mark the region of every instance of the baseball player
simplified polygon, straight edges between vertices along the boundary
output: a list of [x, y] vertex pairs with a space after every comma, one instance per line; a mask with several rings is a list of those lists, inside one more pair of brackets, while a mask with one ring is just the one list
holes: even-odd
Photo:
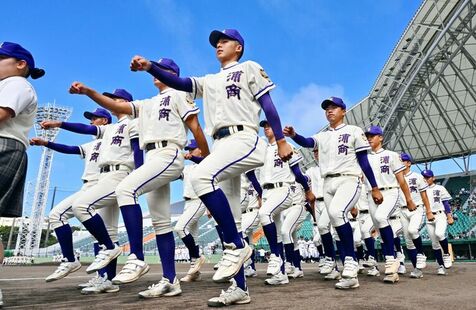
[[319, 149], [314, 149], [313, 151], [314, 157], [318, 163], [315, 167], [310, 168], [307, 173], [311, 180], [311, 184], [316, 197], [316, 206], [315, 210], [317, 219], [317, 229], [324, 248], [324, 260], [322, 266], [319, 266], [319, 274], [324, 275], [326, 280], [339, 280], [341, 276], [340, 275], [335, 258], [336, 256], [330, 218], [324, 201], [324, 180], [321, 175], [321, 167], [319, 164]]
[[346, 106], [342, 99], [337, 97], [331, 97], [322, 102], [321, 106], [325, 111], [329, 126], [326, 130], [317, 134], [310, 138], [306, 138], [297, 134], [293, 127], [285, 126], [284, 131], [285, 135], [292, 137], [295, 142], [302, 146], [319, 150], [321, 175], [324, 179], [324, 201], [331, 221], [343, 245], [343, 254], [345, 258], [344, 267], [341, 280], [335, 286], [339, 289], [359, 288], [357, 276], [359, 270], [354, 250], [354, 245], [352, 229], [347, 217], [347, 213], [357, 202], [360, 196], [361, 186], [360, 176], [363, 171], [371, 186], [372, 198], [376, 204], [380, 204], [384, 200], [375, 180], [374, 174], [368, 161], [367, 154], [370, 147], [362, 130], [358, 127], [344, 124], [344, 118], [346, 111]]
[[449, 202], [451, 197], [446, 188], [435, 183], [435, 178], [432, 170], [425, 170], [421, 173], [428, 185], [429, 185], [427, 190], [426, 190], [430, 204], [432, 214], [435, 220], [427, 222], [427, 230], [429, 235], [436, 260], [439, 267], [437, 273], [439, 275], [446, 275], [445, 269], [451, 268], [452, 264], [451, 258], [449, 252], [448, 240], [446, 236], [447, 224], [452, 225], [454, 222]]
[[434, 219], [429, 202], [427, 193], [428, 185], [421, 175], [410, 170], [412, 165], [412, 159], [410, 155], [402, 152], [401, 158], [405, 166], [404, 172], [406, 181], [410, 190], [413, 200], [417, 206], [417, 210], [410, 211], [404, 202], [401, 206], [402, 210], [400, 218], [406, 243], [408, 254], [414, 268], [410, 275], [413, 278], [421, 278], [423, 275], [422, 271], [426, 266], [426, 258], [423, 249], [422, 239], [420, 235], [420, 231], [423, 227], [425, 223], [425, 218], [429, 221], [433, 221]]
[[[94, 236], [102, 247], [93, 263], [86, 269], [87, 273], [95, 272], [105, 267], [121, 253], [123, 249], [113, 242], [101, 217], [95, 209], [108, 208], [117, 208], [116, 193], [116, 187], [133, 169], [142, 165], [142, 152], [139, 148], [139, 139], [136, 124], [129, 119], [126, 114], [112, 112], [118, 119], [117, 123], [99, 126], [86, 125], [75, 123], [52, 121], [45, 121], [40, 124], [44, 129], [58, 127], [77, 133], [94, 135], [98, 138], [102, 138], [101, 151], [99, 155], [98, 162], [100, 173], [99, 179], [97, 184], [85, 191], [74, 200], [72, 208], [74, 216], [78, 218], [87, 230]], [[123, 102], [132, 101], [132, 97], [125, 89], [117, 89], [113, 94], [109, 94], [114, 101]]]
[[[314, 197], [307, 183], [307, 178], [300, 172], [299, 163], [303, 159], [296, 151], [289, 163], [283, 162], [279, 157], [275, 138], [273, 130], [267, 121], [261, 121], [260, 126], [264, 128], [265, 135], [268, 140], [264, 164], [260, 175], [264, 190], [263, 195], [263, 205], [259, 211], [260, 221], [269, 244], [271, 253], [266, 274], [273, 276], [269, 279], [265, 279], [265, 283], [270, 285], [285, 284], [289, 283], [288, 277], [285, 271], [283, 247], [280, 241], [282, 232], [282, 226], [281, 213], [292, 206], [294, 197], [297, 204], [302, 207], [299, 194], [295, 188], [293, 194], [292, 187], [295, 181], [302, 185], [306, 192], [306, 198], [310, 201], [314, 201]], [[292, 230], [292, 223], [288, 223], [288, 227], [284, 228], [284, 232], [287, 237], [283, 241], [293, 247], [294, 252], [294, 242], [289, 234]], [[299, 221], [299, 209], [296, 216], [295, 221]]]
[[[185, 166], [182, 173], [183, 187], [183, 196], [185, 203], [184, 212], [179, 218], [174, 228], [174, 230], [182, 240], [187, 248], [191, 258], [190, 262], [191, 266], [186, 275], [179, 280], [182, 282], [191, 282], [200, 280], [200, 271], [201, 267], [205, 261], [205, 257], [199, 253], [199, 248], [195, 241], [198, 236], [198, 222], [205, 212], [205, 207], [193, 190], [190, 178], [191, 173], [196, 166], [195, 162], [193, 164]], [[197, 143], [193, 138], [185, 148], [189, 152], [183, 156], [186, 159], [191, 159], [192, 156], [201, 157], [201, 151]]]
[[398, 270], [400, 263], [395, 257], [394, 242], [394, 232], [390, 223], [390, 218], [399, 206], [400, 188], [403, 192], [409, 210], [414, 210], [416, 206], [412, 199], [407, 183], [405, 181], [403, 172], [404, 166], [398, 154], [388, 150], [383, 149], [383, 130], [378, 126], [370, 126], [365, 134], [373, 151], [369, 154], [369, 161], [376, 178], [379, 187], [384, 197], [384, 202], [380, 204], [370, 202], [370, 214], [374, 223], [379, 232], [382, 239], [382, 251], [385, 257], [385, 275], [384, 282], [394, 283], [399, 281]]
[[[72, 205], [75, 199], [80, 196], [83, 192], [96, 185], [99, 177], [98, 159], [102, 142], [102, 139], [97, 139], [79, 146], [72, 146], [46, 141], [39, 138], [34, 138], [30, 140], [30, 145], [41, 145], [62, 153], [80, 155], [85, 161], [84, 171], [82, 176], [83, 184], [82, 189], [66, 198], [58, 204], [50, 211], [49, 218], [51, 226], [55, 232], [63, 254], [63, 260], [59, 267], [50, 275], [46, 278], [46, 282], [58, 280], [79, 269], [81, 266], [80, 262], [75, 258], [73, 247], [72, 231], [68, 222], [74, 215], [72, 209]], [[107, 110], [99, 108], [92, 112], [85, 112], [84, 116], [91, 120], [90, 124], [96, 126], [103, 126], [111, 123], [112, 118]], [[112, 223], [106, 223], [109, 234], [115, 243], [117, 240], [118, 213], [114, 214], [101, 214], [103, 221], [112, 221]], [[116, 267], [114, 263], [108, 265], [109, 271], [105, 271], [111, 279], [115, 276], [115, 271]], [[116, 208], [102, 208], [99, 213], [104, 212], [114, 212]], [[101, 272], [101, 276], [105, 275]]]
[[[139, 293], [142, 298], [168, 297], [182, 294], [180, 283], [176, 277], [174, 258], [175, 242], [171, 225], [170, 206], [170, 192], [169, 183], [179, 178], [184, 166], [184, 159], [181, 150], [185, 147], [187, 130], [190, 129], [203, 155], [207, 156], [209, 152], [207, 143], [198, 121], [199, 110], [188, 93], [180, 92], [166, 86], [163, 82], [154, 78], [154, 85], [161, 91], [158, 95], [150, 99], [118, 102], [105, 95], [101, 95], [92, 89], [79, 82], [74, 82], [70, 89], [70, 93], [84, 94], [109, 110], [130, 115], [139, 121], [139, 139], [140, 147], [146, 151], [146, 159], [143, 166], [126, 176], [116, 188], [117, 201], [121, 211], [131, 247], [131, 252], [125, 265], [119, 274], [113, 279], [113, 283], [120, 284], [133, 282], [150, 270], [144, 259], [142, 240], [143, 236], [142, 221], [142, 214], [138, 199], [140, 195], [148, 193], [147, 199], [156, 235], [157, 246], [163, 269], [163, 277], [158, 283]], [[155, 65], [178, 77], [181, 71], [173, 60], [166, 58], [161, 58]]]
[[238, 177], [242, 173], [261, 166], [264, 160], [265, 143], [257, 136], [260, 110], [263, 109], [267, 119], [277, 134], [278, 153], [282, 160], [288, 160], [292, 155], [292, 150], [281, 133], [280, 119], [268, 92], [275, 87], [260, 65], [252, 61], [238, 62], [244, 51], [244, 41], [238, 30], [226, 29], [222, 31], [215, 30], [210, 34], [209, 41], [216, 50], [216, 56], [221, 65], [221, 72], [198, 78], [181, 78], [169, 73], [140, 56], [133, 57], [130, 70], [145, 70], [169, 86], [183, 91], [192, 92], [195, 98], [203, 98], [206, 126], [205, 131], [214, 138], [213, 150], [209, 156], [203, 160], [193, 172], [192, 181], [195, 190], [223, 231], [225, 249], [222, 262], [213, 277], [214, 281], [227, 281], [234, 276], [235, 282], [218, 297], [208, 300], [208, 306], [220, 306], [249, 303], [250, 299], [244, 274], [243, 263], [251, 256], [252, 250], [243, 240], [237, 229], [227, 198], [221, 189], [217, 186], [217, 182]]

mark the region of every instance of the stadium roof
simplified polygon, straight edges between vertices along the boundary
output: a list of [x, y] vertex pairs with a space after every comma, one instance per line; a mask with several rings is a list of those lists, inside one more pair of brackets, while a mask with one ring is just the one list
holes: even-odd
[[368, 96], [347, 112], [347, 123], [357, 125], [364, 128], [372, 124], [384, 127], [384, 136], [387, 148], [397, 151], [409, 152], [418, 163], [470, 155], [476, 153], [476, 0], [425, 0], [421, 5], [401, 37], [378, 77]]

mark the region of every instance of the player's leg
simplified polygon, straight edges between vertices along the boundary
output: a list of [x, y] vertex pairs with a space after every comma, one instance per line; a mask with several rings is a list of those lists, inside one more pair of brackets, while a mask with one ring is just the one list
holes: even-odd
[[318, 218], [318, 230], [321, 237], [322, 242], [324, 249], [325, 260], [323, 265], [320, 269], [320, 274], [325, 275], [329, 274], [335, 270], [337, 266], [335, 260], [335, 251], [333, 237], [332, 237], [330, 220], [326, 206], [324, 202], [318, 203], [317, 206], [320, 211], [320, 215]]
[[294, 205], [287, 210], [285, 218], [282, 225], [281, 232], [286, 253], [286, 257], [292, 265], [294, 265], [293, 271], [289, 276], [293, 278], [303, 277], [303, 273], [301, 265], [300, 257], [295, 258], [295, 248], [297, 244], [297, 232], [300, 227], [305, 219], [307, 214], [303, 205]]
[[363, 266], [371, 268], [368, 273], [368, 275], [372, 276], [378, 272], [377, 265], [375, 245], [375, 240], [372, 234], [374, 227], [372, 219], [368, 211], [365, 213], [360, 212], [359, 217], [361, 233], [361, 236], [364, 241], [367, 252], [367, 256]]
[[427, 231], [430, 238], [432, 244], [432, 248], [435, 256], [436, 262], [438, 266], [438, 274], [441, 275], [445, 275], [446, 273], [444, 269], [444, 263], [441, 251], [441, 246], [438, 237], [436, 233], [436, 225], [439, 220], [436, 216], [434, 222], [427, 222]]
[[364, 269], [363, 263], [364, 261], [364, 250], [362, 242], [362, 238], [360, 226], [358, 218], [351, 222], [351, 224], [353, 232], [354, 246], [355, 254], [357, 258], [359, 265], [359, 273], [362, 273]]
[[255, 277], [257, 276], [255, 264], [255, 256], [256, 250], [254, 245], [252, 241], [253, 236], [253, 232], [258, 228], [259, 224], [259, 215], [258, 210], [253, 210], [242, 214], [242, 223], [241, 221], [243, 235], [248, 244], [252, 247], [253, 251], [248, 263], [245, 269], [245, 277]]
[[443, 252], [443, 259], [444, 267], [449, 269], [452, 265], [451, 258], [449, 253], [449, 249], [448, 240], [446, 236], [447, 226], [447, 221], [446, 216], [444, 212], [439, 212], [441, 213], [437, 213], [435, 217], [438, 217], [438, 221], [435, 224], [435, 234], [436, 236], [439, 241], [441, 248]]
[[420, 235], [420, 231], [423, 227], [425, 223], [426, 216], [425, 214], [425, 210], [423, 206], [419, 206], [416, 210], [412, 211], [408, 211], [408, 209], [404, 210], [404, 213], [408, 215], [409, 219], [408, 229], [408, 233], [412, 240], [413, 245], [415, 246], [416, 252], [416, 268], [420, 269], [424, 269], [426, 266], [426, 256], [424, 253], [422, 239]]

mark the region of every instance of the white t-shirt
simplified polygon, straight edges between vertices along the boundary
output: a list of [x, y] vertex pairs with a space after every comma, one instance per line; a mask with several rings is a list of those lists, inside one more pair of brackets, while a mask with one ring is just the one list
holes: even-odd
[[312, 191], [316, 198], [323, 198], [323, 184], [324, 180], [321, 176], [320, 168], [319, 165], [307, 169], [306, 174], [309, 178], [311, 181], [311, 187]]
[[[425, 191], [428, 189], [428, 185], [420, 174], [410, 171], [411, 172], [404, 176], [410, 191], [413, 202], [417, 205], [423, 205], [423, 201], [421, 197], [421, 192]], [[402, 202], [406, 205], [404, 198]]]
[[186, 198], [194, 199], [198, 199], [198, 197], [193, 188], [191, 180], [191, 176], [192, 172], [195, 168], [198, 165], [194, 164], [190, 164], [185, 166], [182, 173], [183, 175], [183, 197]]
[[80, 155], [85, 161], [85, 165], [82, 177], [82, 180], [87, 181], [91, 181], [98, 180], [99, 176], [99, 170], [98, 161], [101, 147], [102, 143], [102, 139], [97, 139], [84, 144], [79, 146], [80, 151]]
[[131, 101], [130, 104], [133, 112], [132, 117], [139, 117], [139, 137], [141, 149], [145, 149], [145, 144], [161, 141], [169, 141], [178, 145], [183, 148], [187, 141], [187, 127], [185, 123], [186, 119], [191, 115], [199, 113], [199, 109], [195, 104], [190, 94], [172, 89], [168, 88], [156, 96], [148, 99]]
[[273, 83], [260, 65], [252, 61], [246, 61], [242, 63], [234, 62], [221, 69], [220, 73], [210, 74], [203, 77], [193, 77], [192, 80], [194, 98], [203, 98], [205, 126], [205, 133], [211, 136], [220, 128], [235, 125], [244, 125], [253, 128], [258, 132], [259, 126], [261, 107], [257, 100], [263, 95], [275, 87]]
[[[402, 162], [399, 155], [395, 152], [383, 149], [381, 149], [376, 152], [371, 151], [368, 155], [368, 159], [376, 180], [377, 186], [380, 188], [398, 188], [399, 184], [396, 178], [395, 174], [399, 173], [405, 169], [405, 167]], [[368, 188], [372, 188], [371, 187], [367, 179]]]
[[28, 82], [26, 78], [18, 76], [14, 76], [0, 80], [0, 107], [9, 108], [15, 112], [15, 116], [7, 120], [0, 123], [0, 137], [11, 138], [19, 141], [27, 147], [29, 146], [28, 134], [35, 121], [37, 109], [37, 95], [32, 85]]
[[444, 208], [443, 201], [447, 201], [452, 199], [451, 195], [448, 192], [445, 187], [442, 186], [437, 184], [433, 184], [432, 186], [429, 186], [427, 190], [426, 190], [431, 208], [432, 212], [443, 211], [444, 211]]
[[356, 153], [362, 151], [369, 150], [370, 146], [363, 130], [359, 127], [351, 125], [342, 124], [336, 128], [327, 127], [327, 130], [318, 133], [313, 136], [315, 143], [315, 149], [319, 149], [319, 162], [321, 170], [321, 175], [323, 178], [329, 175], [336, 174], [340, 174], [360, 176], [362, 172], [361, 168], [357, 160]]
[[131, 143], [131, 139], [138, 138], [139, 134], [137, 130], [137, 121], [125, 116], [116, 123], [102, 126], [97, 126], [98, 130], [97, 138], [102, 138], [101, 151], [99, 157], [98, 164], [100, 168], [109, 165], [115, 165], [119, 164], [128, 166], [132, 171], [135, 167]]
[[263, 185], [267, 184], [271, 184], [279, 182], [294, 183], [296, 178], [290, 168], [301, 161], [302, 161], [302, 156], [297, 151], [293, 149], [293, 156], [289, 161], [285, 162], [279, 157], [277, 144], [276, 142], [272, 144], [268, 143], [266, 151], [264, 164], [260, 171], [261, 180]]

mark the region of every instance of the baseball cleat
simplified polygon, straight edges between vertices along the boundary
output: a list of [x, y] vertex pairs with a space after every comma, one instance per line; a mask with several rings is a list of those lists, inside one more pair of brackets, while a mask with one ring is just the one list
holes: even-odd
[[87, 282], [82, 283], [78, 284], [77, 288], [80, 289], [86, 288], [87, 287], [94, 286], [96, 282], [100, 280], [101, 276], [98, 274], [97, 274]]
[[190, 268], [187, 273], [188, 274], [194, 274], [198, 272], [199, 272], [203, 264], [205, 263], [206, 259], [202, 254], [199, 258], [192, 258], [191, 260], [191, 264]]
[[48, 276], [45, 280], [46, 282], [50, 282], [55, 281], [61, 279], [74, 272], [80, 269], [81, 267], [81, 263], [77, 260], [73, 261], [75, 262], [70, 262], [63, 258], [62, 262], [52, 274]]
[[294, 266], [291, 265], [291, 263], [287, 262], [285, 264], [285, 270], [287, 274], [292, 274], [294, 271]]
[[124, 284], [133, 282], [137, 280], [142, 276], [148, 272], [150, 268], [148, 264], [141, 260], [137, 259], [136, 255], [132, 253], [128, 257], [126, 263], [122, 269], [112, 280], [112, 284]]
[[269, 261], [267, 269], [267, 275], [275, 275], [281, 272], [281, 267], [283, 263], [283, 261], [281, 258], [281, 257], [274, 255], [276, 254], [271, 254], [269, 258]]
[[358, 263], [358, 274], [360, 274], [364, 273], [365, 269], [364, 265], [363, 267], [363, 263], [364, 261], [363, 260], [359, 260]]
[[170, 283], [169, 279], [165, 278], [161, 279], [158, 284], [154, 284], [151, 286], [149, 286], [147, 290], [138, 293], [139, 297], [144, 298], [154, 298], [163, 296], [166, 297], [176, 296], [182, 293], [181, 287], [179, 282], [175, 276], [173, 283]]
[[326, 257], [325, 260], [324, 265], [320, 268], [320, 272], [318, 272], [322, 275], [325, 275], [331, 273], [336, 267], [336, 261], [329, 257]]
[[389, 255], [391, 256], [385, 256], [385, 275], [390, 275], [398, 272], [398, 269], [400, 265], [399, 261], [393, 256]]
[[426, 267], [426, 263], [427, 257], [423, 254], [419, 254], [421, 253], [417, 254], [417, 259], [416, 268], [422, 270], [420, 269], [424, 269]]
[[399, 281], [399, 277], [398, 273], [393, 273], [395, 274], [386, 275], [383, 280], [386, 283], [395, 283]]
[[318, 267], [319, 269], [323, 267], [325, 263], [325, 257], [323, 256], [319, 258]]
[[401, 252], [397, 252], [396, 255], [397, 260], [401, 263], [404, 263], [405, 261], [405, 255]]
[[249, 265], [246, 269], [245, 267], [244, 274], [245, 272], [245, 277], [256, 277], [257, 275], [257, 271], [250, 266]]
[[367, 276], [372, 276], [376, 277], [380, 276], [380, 273], [377, 267], [378, 266], [373, 266], [375, 267], [371, 267], [367, 272]]
[[423, 278], [423, 274], [421, 270], [419, 269], [415, 269], [410, 273], [410, 277], [413, 278]]
[[108, 293], [112, 293], [117, 292], [120, 290], [119, 286], [112, 284], [112, 282], [111, 281], [107, 279], [107, 274], [106, 274], [102, 277], [98, 277], [96, 282], [91, 286], [84, 288], [81, 290], [81, 294], [87, 295], [89, 294]]
[[221, 257], [220, 259], [213, 267], [213, 268], [215, 271], [218, 270], [219, 267], [221, 262]]
[[201, 275], [200, 271], [196, 271], [198, 272], [191, 274], [187, 274], [179, 280], [181, 281], [179, 282], [192, 282], [201, 281]]
[[398, 270], [398, 272], [396, 273], [400, 274], [404, 274], [406, 273], [406, 269], [405, 265], [401, 264], [400, 263]]
[[280, 272], [278, 274], [274, 275], [270, 278], [265, 280], [265, 284], [270, 285], [282, 285], [287, 284], [289, 283], [289, 279], [287, 275]]
[[339, 282], [335, 284], [335, 288], [338, 289], [352, 289], [357, 288], [360, 286], [357, 278], [341, 278]]
[[444, 266], [439, 266], [438, 270], [437, 271], [437, 275], [442, 275], [444, 276], [448, 274], [446, 272]]
[[346, 258], [345, 256], [344, 267], [344, 268], [342, 272], [342, 277], [345, 278], [356, 278], [358, 273], [359, 268], [358, 267], [358, 262], [353, 259], [353, 257], [347, 256]]
[[304, 275], [303, 271], [298, 268], [294, 268], [294, 271], [291, 275], [290, 273], [290, 277], [294, 279], [298, 278], [302, 278]]
[[448, 269], [452, 267], [452, 263], [450, 254], [443, 254], [443, 258], [444, 266], [447, 270]]
[[245, 291], [238, 287], [233, 279], [231, 286], [225, 291], [222, 290], [219, 297], [214, 297], [208, 300], [208, 306], [213, 307], [221, 307], [236, 304], [247, 304], [251, 302], [251, 298], [250, 298], [248, 290]]
[[252, 250], [250, 246], [243, 240], [244, 246], [245, 247], [238, 249], [234, 243], [225, 243], [225, 249], [223, 253], [222, 259], [219, 267], [213, 276], [213, 281], [218, 282], [226, 282], [237, 274], [243, 265], [246, 260], [250, 258], [252, 254]]
[[338, 270], [334, 269], [323, 278], [326, 280], [340, 280], [342, 278], [340, 272]]
[[363, 262], [363, 266], [369, 268], [369, 267], [373, 267], [377, 265], [377, 261], [376, 260], [373, 256], [369, 256], [368, 259]]
[[105, 267], [113, 260], [119, 256], [122, 252], [122, 251], [121, 247], [116, 244], [115, 244], [113, 249], [106, 249], [103, 245], [102, 247], [92, 264], [87, 267], [86, 272], [89, 274], [95, 272]]

